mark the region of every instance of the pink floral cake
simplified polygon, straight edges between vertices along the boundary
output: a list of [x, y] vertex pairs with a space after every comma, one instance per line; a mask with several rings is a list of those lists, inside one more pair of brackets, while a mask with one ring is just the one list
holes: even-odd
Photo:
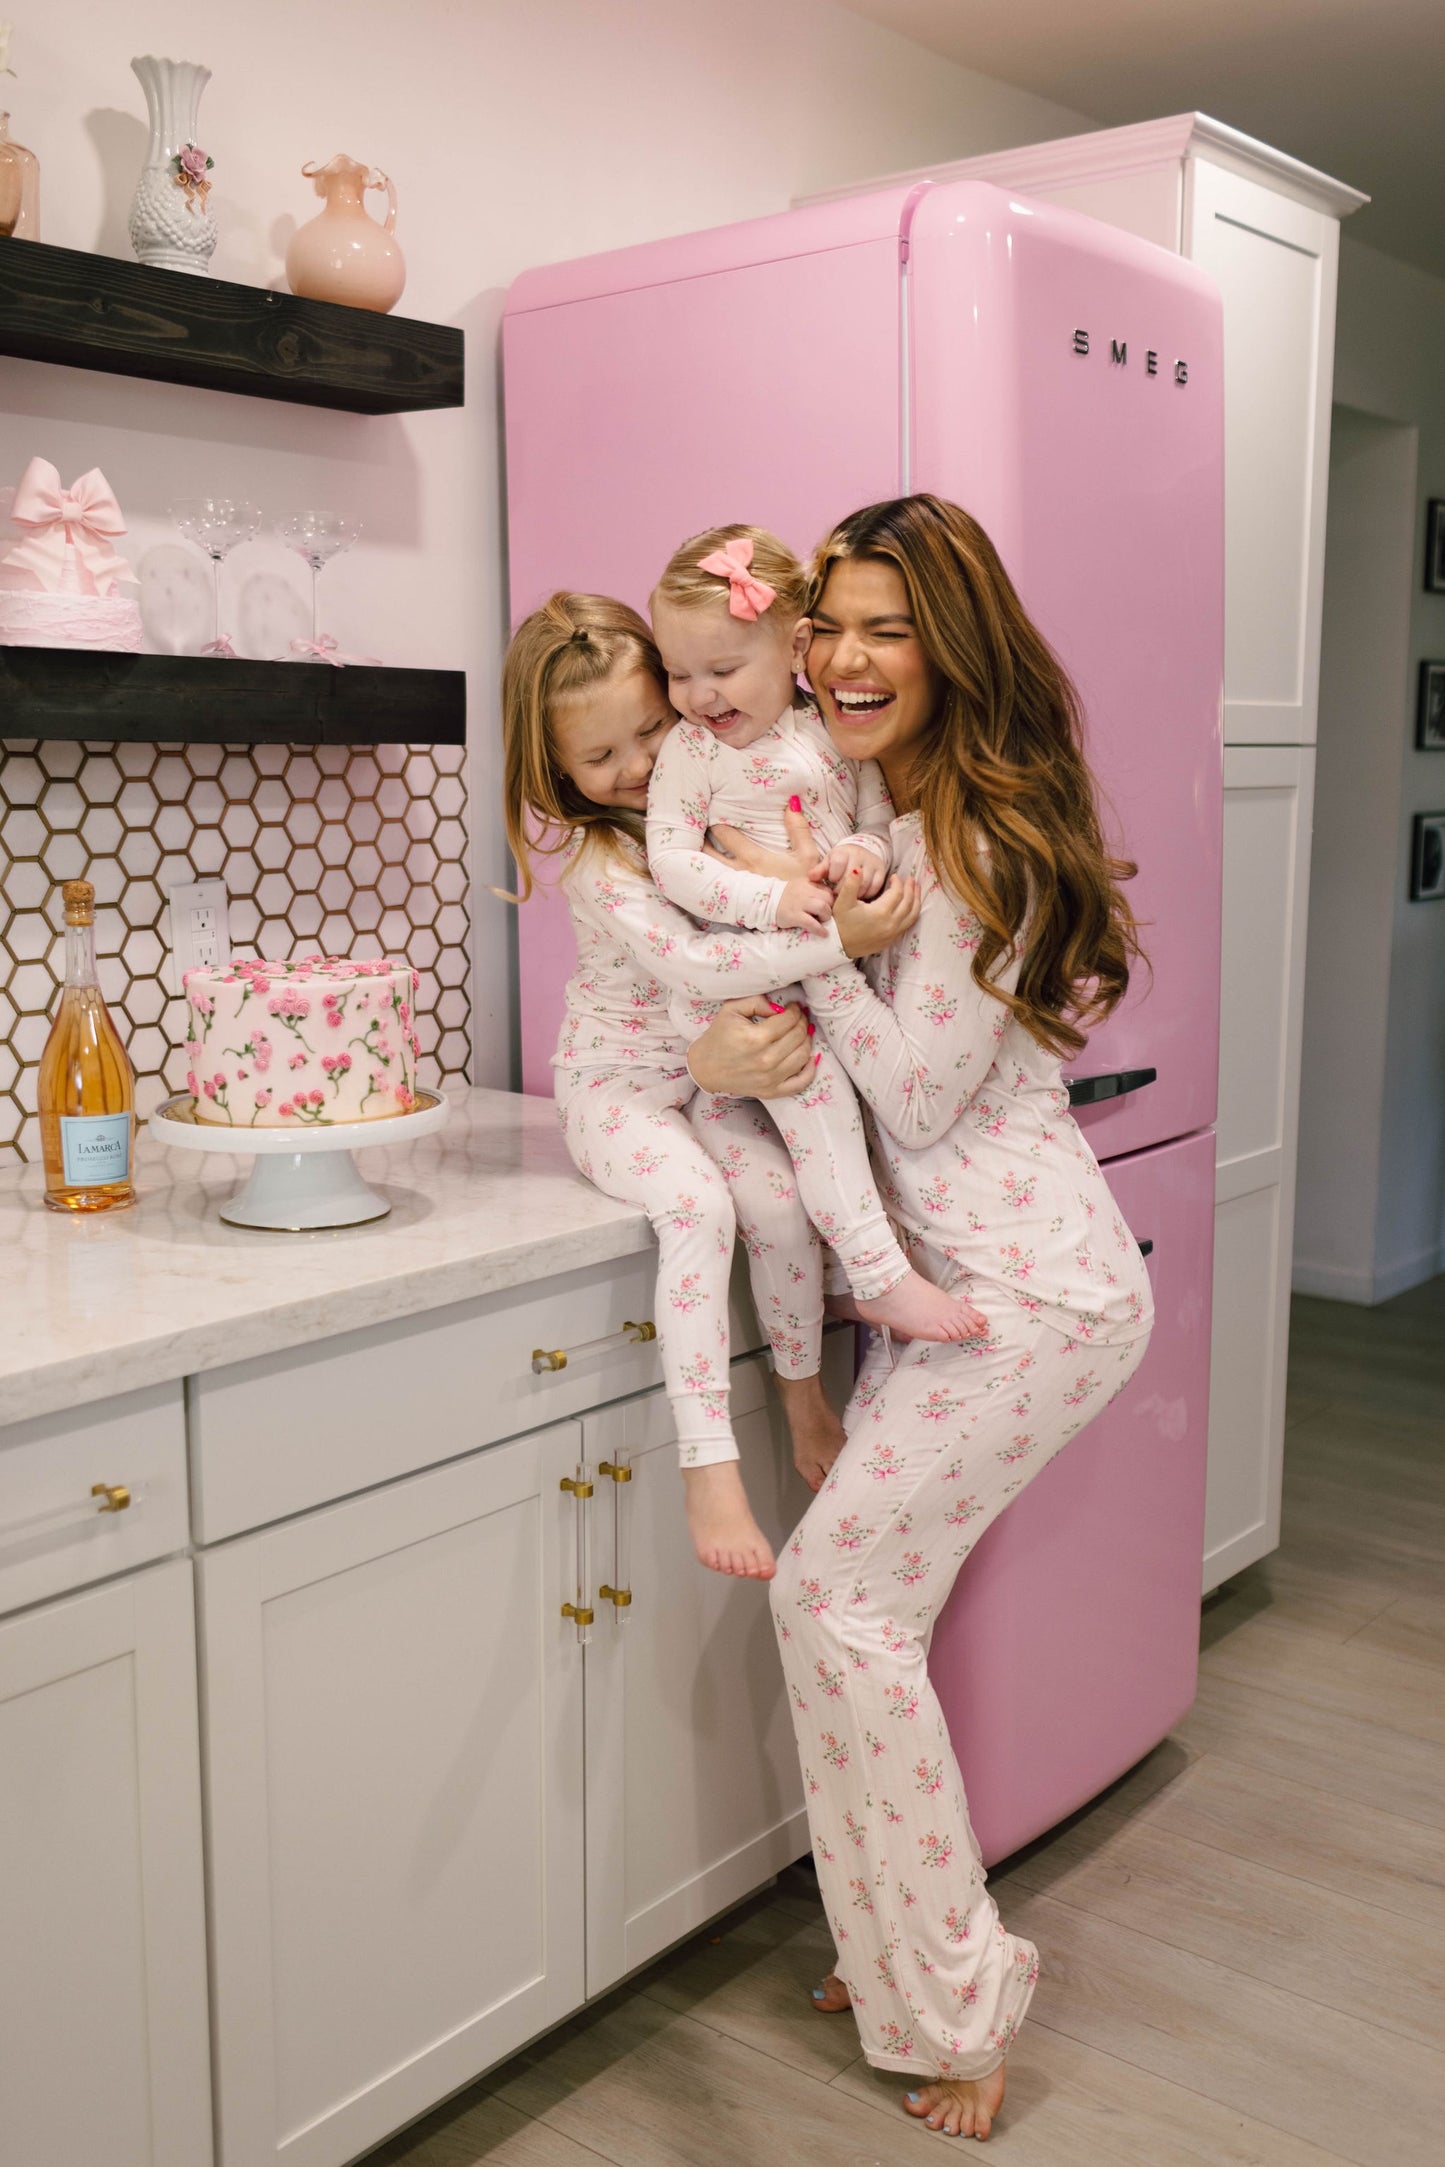
[[226, 965], [198, 967], [186, 972], [188, 1081], [199, 1121], [253, 1127], [319, 1126], [399, 1115], [415, 1108], [417, 1043], [412, 1004], [418, 976], [402, 959], [352, 960], [314, 956], [284, 962], [233, 960]]

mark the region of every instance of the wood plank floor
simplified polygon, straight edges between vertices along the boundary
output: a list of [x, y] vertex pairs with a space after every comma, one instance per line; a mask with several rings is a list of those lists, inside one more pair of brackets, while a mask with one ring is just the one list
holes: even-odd
[[[1006, 1919], [1041, 1945], [1045, 1970], [1029, 2022], [1011, 2058], [1009, 2101], [990, 2153], [1019, 2167], [1429, 2167], [1445, 2158], [1445, 1277], [1372, 1311], [1302, 1299], [1294, 1307], [1283, 1546], [1205, 1604], [1199, 1700], [1174, 1735], [1100, 1800], [992, 1876]], [[817, 2018], [806, 1997], [832, 1956], [814, 1882], [803, 1868], [368, 2157], [371, 2167], [907, 2167], [940, 2141], [901, 2116], [898, 2079], [866, 2067], [849, 2017]]]

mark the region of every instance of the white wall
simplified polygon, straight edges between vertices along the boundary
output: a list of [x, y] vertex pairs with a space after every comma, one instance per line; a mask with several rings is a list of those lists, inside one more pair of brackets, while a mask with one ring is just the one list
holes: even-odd
[[[1445, 597], [1423, 593], [1425, 504], [1445, 493], [1445, 282], [1344, 239], [1341, 251], [1335, 389], [1339, 404], [1418, 432], [1405, 662], [1400, 678], [1377, 688], [1380, 727], [1388, 730], [1392, 697], [1394, 738], [1380, 749], [1386, 771], [1398, 761], [1398, 786], [1394, 797], [1387, 1000], [1381, 1049], [1377, 1005], [1345, 976], [1334, 992], [1334, 1033], [1383, 1079], [1377, 1118], [1364, 1102], [1347, 1147], [1378, 1159], [1371, 1284], [1352, 1298], [1379, 1301], [1445, 1268], [1445, 904], [1408, 901], [1410, 836], [1415, 811], [1445, 809], [1445, 754], [1414, 751], [1415, 684], [1421, 658], [1445, 659]], [[1342, 538], [1332, 505], [1328, 550], [1356, 546]], [[1324, 962], [1311, 924], [1312, 974]]]
[[1367, 1303], [1374, 1300], [1391, 960], [1396, 908], [1398, 828], [1407, 735], [1400, 723], [1406, 700], [1418, 446], [1416, 430], [1336, 404], [1332, 418], [1317, 760], [1311, 866], [1293, 1280], [1299, 1291]]
[[[145, 145], [144, 101], [127, 63], [140, 50], [204, 61], [215, 74], [202, 102], [199, 138], [216, 159], [213, 202], [223, 232], [212, 268], [221, 277], [275, 286], [290, 230], [319, 207], [298, 167], [342, 149], [386, 168], [397, 183], [409, 281], [401, 312], [464, 325], [468, 340], [468, 407], [459, 413], [374, 420], [0, 361], [0, 483], [40, 449], [70, 475], [100, 463], [131, 520], [133, 553], [166, 536], [168, 502], [198, 487], [253, 496], [272, 518], [293, 507], [341, 506], [363, 519], [365, 543], [324, 578], [327, 622], [345, 647], [400, 662], [468, 669], [477, 878], [505, 879], [497, 797], [495, 684], [505, 621], [495, 337], [506, 284], [524, 266], [786, 208], [793, 196], [847, 180], [1083, 129], [1085, 117], [970, 73], [820, 0], [403, 0], [247, 0], [245, 7], [198, 9], [187, 0], [10, 0], [18, 81], [4, 85], [15, 132], [42, 160], [42, 238], [57, 244], [127, 256], [126, 211]], [[475, 914], [474, 1078], [485, 1083], [510, 1077], [506, 911], [482, 893]], [[302, 583], [300, 568], [276, 549], [273, 567]]]

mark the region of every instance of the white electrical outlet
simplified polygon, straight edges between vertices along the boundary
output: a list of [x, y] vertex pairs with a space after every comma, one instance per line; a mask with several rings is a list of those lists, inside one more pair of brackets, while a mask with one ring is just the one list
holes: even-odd
[[228, 923], [228, 897], [223, 879], [214, 876], [168, 890], [171, 937], [173, 992], [182, 993], [184, 973], [193, 967], [218, 964], [228, 959], [231, 953]]

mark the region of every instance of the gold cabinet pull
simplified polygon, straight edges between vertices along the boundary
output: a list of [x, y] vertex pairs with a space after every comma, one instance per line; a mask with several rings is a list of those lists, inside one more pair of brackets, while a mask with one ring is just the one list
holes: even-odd
[[604, 1583], [599, 1589], [599, 1599], [611, 1601], [618, 1610], [632, 1604], [632, 1591], [628, 1589], [616, 1589]]
[[632, 1470], [630, 1466], [624, 1466], [604, 1460], [599, 1463], [598, 1473], [608, 1477], [616, 1483], [626, 1483], [632, 1481]]
[[565, 1601], [560, 1608], [562, 1617], [570, 1620], [580, 1627], [590, 1626], [594, 1621], [594, 1610], [590, 1607], [581, 1607]]
[[580, 1499], [586, 1499], [593, 1495], [594, 1485], [588, 1480], [563, 1477], [559, 1483], [559, 1489]]
[[132, 1502], [131, 1490], [123, 1484], [113, 1485], [98, 1483], [91, 1486], [91, 1496], [106, 1499], [98, 1508], [99, 1513], [120, 1512], [129, 1508]]
[[554, 1373], [567, 1369], [570, 1361], [657, 1341], [658, 1328], [654, 1320], [627, 1320], [618, 1331], [578, 1345], [570, 1350], [533, 1348], [530, 1367], [535, 1375]]

